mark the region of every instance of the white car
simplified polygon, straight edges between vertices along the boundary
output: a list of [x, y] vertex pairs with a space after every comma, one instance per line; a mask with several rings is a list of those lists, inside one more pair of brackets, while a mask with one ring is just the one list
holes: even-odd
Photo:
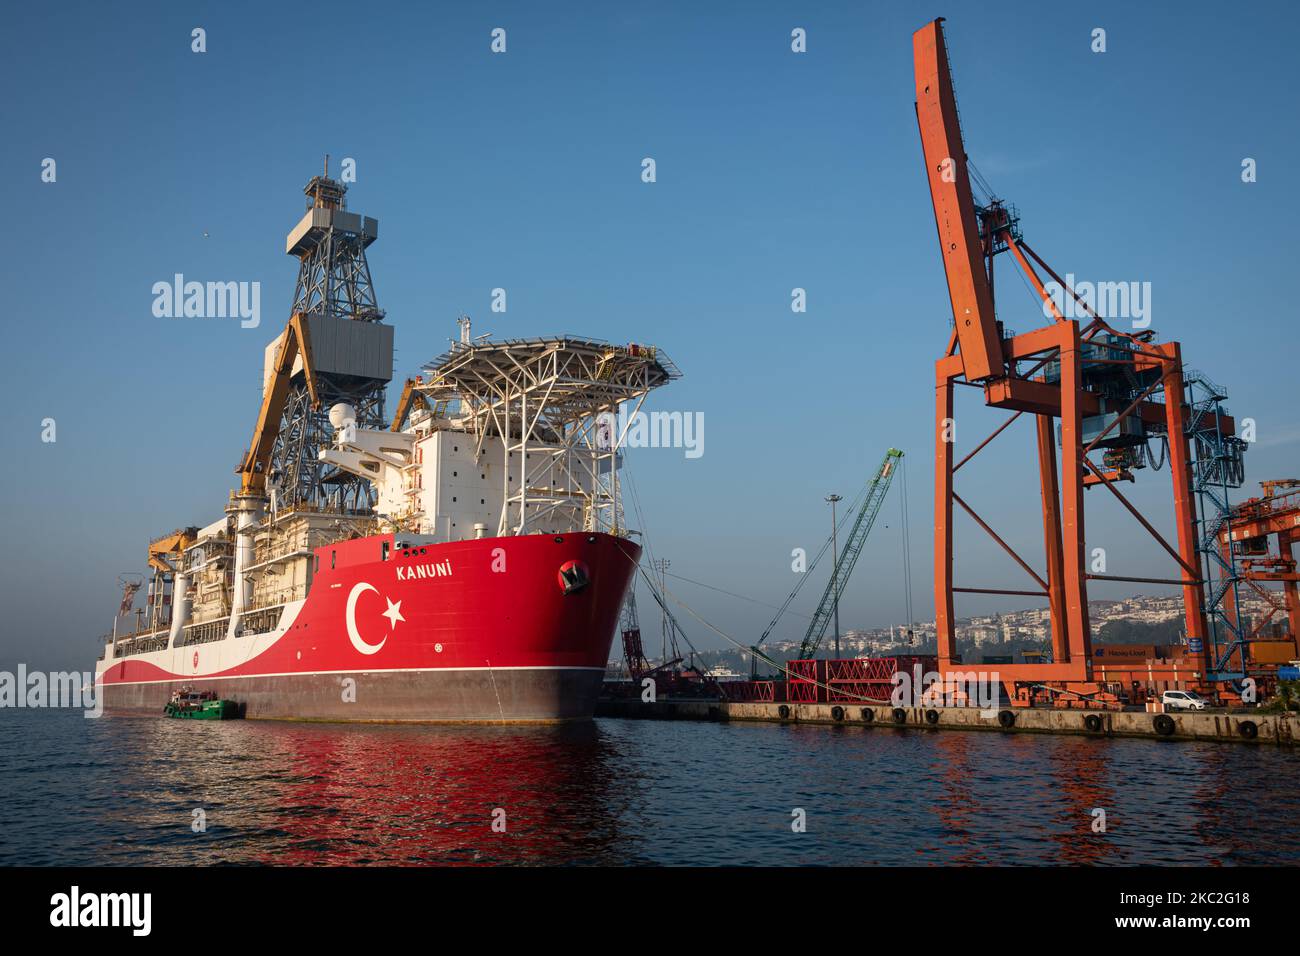
[[1208, 706], [1208, 701], [1192, 691], [1166, 690], [1162, 695], [1162, 704], [1166, 710], [1205, 710]]

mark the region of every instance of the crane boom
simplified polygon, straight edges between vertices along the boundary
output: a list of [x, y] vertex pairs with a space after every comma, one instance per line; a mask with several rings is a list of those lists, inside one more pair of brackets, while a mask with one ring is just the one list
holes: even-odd
[[178, 529], [172, 533], [150, 543], [148, 551], [148, 564], [151, 569], [165, 573], [172, 573], [176, 569], [166, 561], [169, 556], [183, 554], [184, 550], [194, 544], [197, 539], [198, 528]]
[[984, 254], [966, 160], [941, 18], [917, 30], [913, 35], [916, 94], [916, 111], [962, 364], [968, 381], [975, 381], [1003, 375], [1005, 366], [989, 280], [984, 267]]
[[300, 357], [313, 409], [319, 407], [320, 399], [317, 391], [310, 339], [304, 313], [295, 313], [290, 319], [278, 342], [270, 377], [265, 386], [257, 424], [248, 451], [235, 472], [241, 476], [241, 495], [261, 495], [266, 491], [267, 467], [280, 425], [280, 419], [285, 407], [296, 360]]
[[405, 383], [395, 410], [391, 428], [393, 432], [401, 431], [405, 424], [408, 416], [416, 406], [428, 409], [429, 403], [422, 393], [414, 390], [418, 380], [414, 378], [408, 378]]
[[813, 657], [823, 637], [834, 610], [836, 600], [843, 590], [861, 553], [891, 482], [895, 466], [903, 456], [903, 451], [891, 448], [886, 453], [871, 483], [811, 622], [801, 644], [798, 659], [805, 660]]

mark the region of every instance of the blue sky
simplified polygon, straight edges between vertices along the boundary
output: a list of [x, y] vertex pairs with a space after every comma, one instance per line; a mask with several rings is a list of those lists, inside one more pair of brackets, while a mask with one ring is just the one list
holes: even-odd
[[[817, 549], [827, 532], [826, 492], [854, 495], [890, 444], [907, 451], [917, 616], [930, 616], [932, 362], [947, 341], [948, 304], [913, 113], [911, 31], [944, 12], [969, 153], [1000, 194], [1019, 205], [1026, 239], [1059, 270], [1089, 279], [1151, 281], [1153, 326], [1230, 391], [1232, 412], [1257, 419], [1260, 439], [1248, 456], [1248, 482], [1299, 473], [1300, 435], [1286, 292], [1297, 250], [1295, 7], [1101, 4], [795, 4], [338, 4], [322, 0], [311, 8], [256, 3], [28, 4], [9, 13], [0, 45], [5, 90], [0, 180], [8, 226], [0, 235], [6, 278], [6, 544], [0, 583], [6, 614], [0, 659], [87, 667], [116, 602], [116, 575], [139, 568], [152, 535], [217, 518], [257, 413], [262, 349], [286, 319], [296, 271], [282, 240], [303, 211], [301, 188], [329, 153], [358, 163], [349, 206], [381, 221], [370, 260], [381, 303], [396, 331], [399, 376], [441, 353], [461, 311], [498, 337], [564, 332], [660, 345], [685, 372], [653, 406], [705, 413], [706, 455], [649, 449], [628, 457], [655, 550], [683, 575], [776, 604], [793, 585], [791, 548]], [[1038, 554], [1031, 426], [1024, 422], [961, 473], [963, 494], [1026, 554]], [[902, 620], [898, 499], [892, 495], [843, 604], [844, 627]], [[155, 319], [150, 287], [180, 271], [190, 279], [261, 282], [263, 326], [244, 330], [233, 320]], [[1089, 544], [1108, 547], [1114, 574], [1167, 571], [1164, 554], [1097, 491], [1090, 495]], [[961, 584], [1020, 587], [1023, 575], [972, 525], [959, 525]], [[753, 640], [771, 616], [767, 609], [677, 582], [679, 596], [738, 639]], [[1043, 320], [1005, 263], [999, 308], [1008, 326], [1025, 331]], [[1138, 484], [1131, 497], [1168, 530], [1167, 471]], [[969, 448], [1001, 419], [968, 400], [958, 444]], [[488, 312], [493, 287], [508, 289], [508, 313]], [[506, 28], [508, 53], [489, 53], [492, 28]], [[1258, 183], [1240, 182], [1242, 158], [1258, 160]], [[790, 52], [792, 28], [807, 29], [808, 53]], [[807, 314], [789, 310], [794, 286], [808, 290]], [[43, 418], [57, 419], [57, 443], [39, 441]], [[207, 53], [190, 52], [193, 27], [207, 30]], [[57, 159], [57, 183], [40, 182], [43, 158]], [[1025, 604], [964, 601], [959, 613]], [[657, 160], [657, 183], [640, 182], [645, 156]], [[1107, 30], [1107, 52], [1090, 52], [1093, 28]], [[698, 646], [721, 643], [695, 627]]]

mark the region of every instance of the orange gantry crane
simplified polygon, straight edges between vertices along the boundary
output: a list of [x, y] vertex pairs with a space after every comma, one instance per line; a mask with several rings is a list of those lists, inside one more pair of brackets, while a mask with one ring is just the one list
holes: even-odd
[[[1193, 682], [1204, 682], [1217, 666], [1207, 634], [1207, 593], [1220, 602], [1233, 569], [1203, 573], [1204, 541], [1214, 541], [1221, 517], [1214, 514], [1211, 529], [1196, 516], [1198, 495], [1239, 478], [1242, 445], [1217, 400], [1191, 403], [1178, 342], [1157, 343], [1151, 330], [1123, 331], [1114, 327], [1024, 242], [1016, 210], [991, 194], [977, 203], [963, 142], [941, 18], [917, 30], [913, 36], [917, 117], [954, 322], [946, 350], [936, 364], [934, 587], [940, 673], [964, 670], [956, 650], [953, 595], [963, 593], [1032, 595], [1049, 601], [1051, 662], [996, 667], [1010, 699], [1027, 704], [1039, 692], [1090, 695], [1106, 691], [1093, 677], [1087, 588], [1090, 580], [1172, 584], [1181, 587], [1189, 655], [1195, 657]], [[1045, 560], [1041, 573], [1012, 549], [954, 488], [954, 475], [1014, 421], [1025, 414], [1034, 419]], [[1091, 573], [1085, 549], [1084, 491], [1099, 486], [1107, 490], [1170, 555], [1174, 576], [1154, 577]], [[967, 513], [1020, 567], [1030, 582], [1023, 591], [954, 583], [953, 505]], [[1041, 301], [1046, 326], [1018, 335], [1005, 330], [995, 314], [994, 260], [1008, 251]], [[1169, 543], [1118, 488], [1118, 482], [1134, 480], [1134, 470], [1157, 465], [1151, 444], [1166, 446], [1172, 481], [1175, 540]], [[956, 458], [955, 385], [978, 387], [987, 406], [1010, 412], [1009, 418], [962, 458]], [[1196, 460], [1193, 449], [1212, 448], [1229, 460]]]

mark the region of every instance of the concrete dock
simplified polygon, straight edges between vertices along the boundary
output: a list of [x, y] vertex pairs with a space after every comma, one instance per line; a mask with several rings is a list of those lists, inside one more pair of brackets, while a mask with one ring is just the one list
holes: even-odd
[[707, 699], [677, 699], [652, 701], [607, 699], [598, 702], [596, 716], [638, 719], [722, 721], [755, 721], [833, 725], [837, 724], [886, 729], [960, 730], [1012, 733], [1039, 733], [1187, 741], [1206, 741], [1294, 746], [1300, 736], [1300, 713], [1170, 712], [1159, 714], [1137, 711], [1028, 708], [1005, 708], [990, 713], [971, 708], [931, 707], [896, 708], [886, 705], [811, 703], [733, 702]]

